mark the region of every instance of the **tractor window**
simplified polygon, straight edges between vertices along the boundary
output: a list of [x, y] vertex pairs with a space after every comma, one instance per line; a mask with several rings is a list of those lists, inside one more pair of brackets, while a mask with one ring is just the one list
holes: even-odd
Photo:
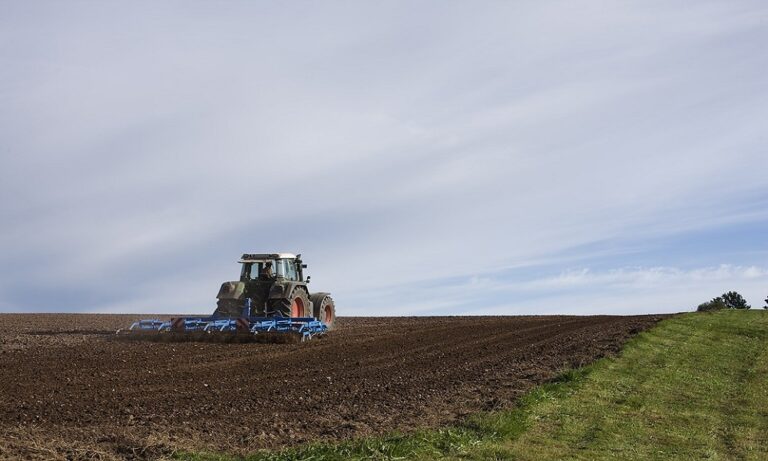
[[282, 277], [286, 276], [285, 275], [285, 270], [283, 262], [283, 260], [273, 260], [273, 267], [275, 276]]
[[[241, 281], [245, 281], [253, 277], [253, 275], [251, 271], [252, 264], [244, 263], [242, 266], [241, 277]], [[258, 271], [256, 271], [256, 275], [258, 275]]]
[[258, 262], [258, 273], [253, 275], [257, 278], [259, 278], [259, 276], [266, 268], [266, 263], [272, 263], [272, 271], [273, 277], [279, 275], [280, 271], [279, 265], [277, 261], [266, 261], [262, 262]]
[[258, 280], [262, 279], [260, 276], [265, 268], [267, 262], [272, 262], [272, 272], [273, 276], [283, 276], [284, 270], [280, 260], [272, 260], [270, 261], [262, 261], [250, 264], [244, 264], [244, 266], [241, 275], [241, 280]]
[[258, 280], [260, 274], [263, 266], [263, 263], [256, 263], [251, 265], [250, 266], [250, 280]]
[[284, 264], [285, 268], [285, 275], [286, 279], [295, 281], [298, 280], [298, 275], [295, 260], [284, 259], [286, 260], [282, 260]]

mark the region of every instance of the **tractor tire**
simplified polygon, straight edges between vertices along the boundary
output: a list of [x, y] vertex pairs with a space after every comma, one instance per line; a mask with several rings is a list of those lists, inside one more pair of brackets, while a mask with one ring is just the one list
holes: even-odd
[[332, 329], [335, 322], [335, 305], [331, 296], [326, 293], [314, 293], [310, 298], [313, 303], [313, 314], [315, 318], [325, 323], [328, 329]]
[[311, 317], [309, 296], [306, 290], [300, 287], [296, 287], [288, 298], [269, 300], [269, 309], [266, 315], [273, 317]]
[[221, 317], [227, 317], [234, 318], [242, 316], [243, 305], [243, 301], [234, 299], [221, 299], [217, 301], [217, 308], [214, 313], [214, 316]]

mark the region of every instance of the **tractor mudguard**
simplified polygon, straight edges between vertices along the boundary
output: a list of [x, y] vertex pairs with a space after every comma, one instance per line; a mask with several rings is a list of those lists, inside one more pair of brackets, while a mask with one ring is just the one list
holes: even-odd
[[242, 298], [245, 288], [245, 283], [238, 281], [231, 281], [229, 282], [224, 282], [221, 286], [218, 294], [216, 299], [232, 299], [236, 300]]
[[271, 286], [269, 293], [269, 299], [283, 299], [289, 297], [293, 291], [295, 287], [299, 286], [306, 287], [306, 285], [304, 282], [294, 281], [282, 281], [276, 283]]

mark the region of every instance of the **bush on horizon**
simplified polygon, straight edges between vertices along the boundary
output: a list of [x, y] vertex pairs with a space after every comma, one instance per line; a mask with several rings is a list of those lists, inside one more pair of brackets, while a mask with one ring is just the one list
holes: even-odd
[[710, 301], [700, 304], [697, 308], [697, 312], [706, 312], [710, 311], [723, 310], [728, 308], [724, 301], [721, 297], [716, 297]]
[[[718, 297], [714, 298], [710, 301], [701, 304], [697, 307], [697, 311], [702, 312], [713, 311], [727, 309], [750, 309], [751, 307], [739, 293], [734, 291], [729, 291]], [[766, 299], [766, 307], [764, 308], [768, 309], [768, 299]]]

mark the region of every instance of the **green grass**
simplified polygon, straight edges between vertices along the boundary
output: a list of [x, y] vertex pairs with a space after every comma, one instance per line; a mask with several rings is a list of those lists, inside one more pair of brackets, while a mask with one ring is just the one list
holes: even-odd
[[[657, 459], [768, 460], [768, 313], [760, 311], [725, 311], [713, 313], [681, 315], [665, 321], [630, 341], [619, 357], [600, 361], [588, 367], [568, 372], [555, 382], [538, 387], [523, 397], [514, 411], [478, 415], [455, 427], [423, 431], [415, 434], [363, 439], [337, 444], [318, 444], [274, 452], [258, 452], [246, 457], [247, 461], [276, 460], [339, 460], [452, 459], [456, 460], [629, 459]], [[238, 460], [223, 454], [178, 454], [178, 459], [199, 461]]]

